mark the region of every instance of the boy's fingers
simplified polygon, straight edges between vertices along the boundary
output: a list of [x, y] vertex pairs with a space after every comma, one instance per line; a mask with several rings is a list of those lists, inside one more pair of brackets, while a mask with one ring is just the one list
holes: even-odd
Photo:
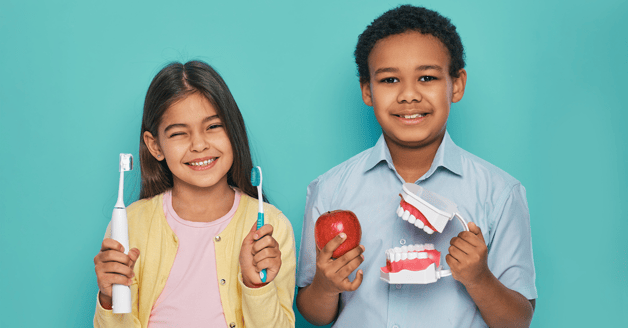
[[[363, 274], [362, 270], [358, 270], [357, 274], [356, 272], [356, 278], [352, 281], [354, 282], [349, 282], [349, 283], [346, 289], [348, 291], [355, 291], [361, 284], [363, 280]], [[348, 278], [347, 281], [348, 283]]]
[[471, 222], [469, 222], [468, 227], [469, 227], [469, 231], [471, 232], [480, 238], [483, 243], [486, 244], [481, 230], [475, 223]]
[[332, 262], [331, 268], [336, 272], [355, 259], [360, 259], [361, 262], [362, 260], [361, 255], [364, 251], [363, 247], [365, 247], [361, 245], [349, 251], [337, 259]]
[[337, 273], [341, 278], [345, 278], [347, 277], [354, 271], [359, 267], [364, 260], [362, 256], [362, 255], [356, 257], [349, 262], [338, 270]]
[[324, 259], [331, 259], [332, 257], [333, 252], [346, 240], [346, 235], [345, 233], [341, 233], [335, 237], [328, 242], [323, 248], [321, 251], [321, 255], [322, 255]]

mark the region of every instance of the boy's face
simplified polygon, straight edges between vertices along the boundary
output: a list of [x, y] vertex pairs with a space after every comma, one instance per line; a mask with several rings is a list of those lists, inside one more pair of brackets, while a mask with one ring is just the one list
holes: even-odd
[[466, 71], [461, 69], [459, 78], [452, 78], [449, 74], [449, 56], [448, 51], [441, 41], [430, 35], [424, 35], [414, 30], [405, 33], [389, 36], [377, 42], [368, 57], [369, 72], [371, 76], [369, 83], [361, 83], [362, 96], [366, 105], [371, 106], [388, 142], [393, 142], [401, 146], [415, 148], [424, 147], [441, 141], [444, 136], [451, 103], [462, 99], [466, 81]]

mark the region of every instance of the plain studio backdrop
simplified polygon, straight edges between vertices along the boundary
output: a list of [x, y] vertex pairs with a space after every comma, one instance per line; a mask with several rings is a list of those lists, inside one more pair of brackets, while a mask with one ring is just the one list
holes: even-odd
[[[353, 53], [358, 36], [374, 18], [403, 2], [378, 0], [334, 1], [27, 1], [4, 0], [0, 1], [0, 327], [89, 327], [92, 321], [98, 289], [93, 264], [116, 200], [118, 177], [118, 153], [127, 152], [137, 155], [143, 100], [150, 81], [167, 62], [200, 59], [214, 66], [227, 82], [243, 114], [249, 133], [255, 163], [263, 168], [265, 188], [272, 201], [291, 220], [299, 248], [307, 185], [320, 174], [374, 144], [381, 132], [371, 109], [362, 103]], [[438, 11], [456, 24], [466, 49], [468, 82], [464, 100], [452, 106], [448, 128], [455, 143], [507, 171], [527, 187], [539, 297], [532, 327], [556, 327], [627, 326], [628, 293], [626, 221], [623, 208], [628, 198], [627, 160], [628, 114], [624, 96], [628, 87], [628, 4], [624, 1], [439, 1], [412, 2]], [[126, 205], [137, 199], [139, 192], [139, 165], [126, 179]], [[297, 327], [311, 326], [297, 313]]]

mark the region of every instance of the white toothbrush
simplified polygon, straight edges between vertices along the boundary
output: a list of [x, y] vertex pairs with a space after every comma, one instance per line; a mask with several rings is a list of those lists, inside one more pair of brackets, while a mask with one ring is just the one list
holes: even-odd
[[[120, 243], [124, 248], [124, 253], [128, 255], [129, 247], [128, 226], [127, 215], [123, 199], [124, 176], [124, 172], [132, 170], [133, 166], [133, 158], [132, 154], [128, 154], [120, 153], [119, 169], [120, 174], [118, 198], [113, 211], [111, 226], [111, 237]], [[124, 285], [114, 284], [112, 287], [112, 303], [113, 313], [131, 313], [131, 291], [129, 286]]]
[[[257, 166], [252, 168], [251, 173], [251, 184], [257, 188], [258, 194], [258, 216], [256, 228], [258, 231], [264, 224], [263, 196], [262, 193], [262, 174], [261, 167]], [[262, 269], [259, 274], [261, 279], [262, 283], [266, 283], [267, 279], [267, 269]]]

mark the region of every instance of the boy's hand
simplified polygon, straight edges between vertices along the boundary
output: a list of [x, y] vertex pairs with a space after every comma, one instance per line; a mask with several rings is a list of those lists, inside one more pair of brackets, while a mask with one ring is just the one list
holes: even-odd
[[346, 291], [355, 291], [360, 286], [363, 279], [363, 271], [359, 269], [353, 282], [349, 281], [348, 277], [364, 260], [363, 253], [365, 249], [363, 245], [356, 247], [337, 259], [332, 259], [332, 253], [346, 240], [346, 234], [341, 233], [328, 242], [321, 251], [317, 246], [316, 272], [312, 284], [323, 293], [336, 295]]
[[267, 269], [267, 274], [266, 284], [270, 282], [277, 276], [282, 263], [281, 258], [281, 253], [278, 242], [272, 237], [273, 227], [267, 224], [256, 230], [257, 223], [255, 222], [251, 230], [243, 241], [239, 258], [243, 281], [246, 286], [250, 288], [256, 288], [264, 285], [261, 281], [259, 273], [262, 269]]
[[492, 275], [487, 264], [487, 247], [480, 228], [475, 223], [469, 222], [469, 231], [462, 232], [456, 237], [452, 238], [450, 242], [449, 253], [446, 257], [446, 261], [450, 268], [453, 278], [460, 282], [468, 288], [481, 284], [484, 279]]
[[117, 284], [130, 286], [132, 282], [131, 278], [135, 275], [133, 271], [134, 266], [140, 254], [138, 249], [134, 248], [129, 251], [128, 255], [124, 254], [124, 247], [118, 242], [109, 238], [105, 238], [102, 243], [100, 252], [95, 256], [94, 261], [98, 286], [100, 291], [99, 296], [99, 300], [104, 309], [111, 309], [112, 301], [112, 285]]

